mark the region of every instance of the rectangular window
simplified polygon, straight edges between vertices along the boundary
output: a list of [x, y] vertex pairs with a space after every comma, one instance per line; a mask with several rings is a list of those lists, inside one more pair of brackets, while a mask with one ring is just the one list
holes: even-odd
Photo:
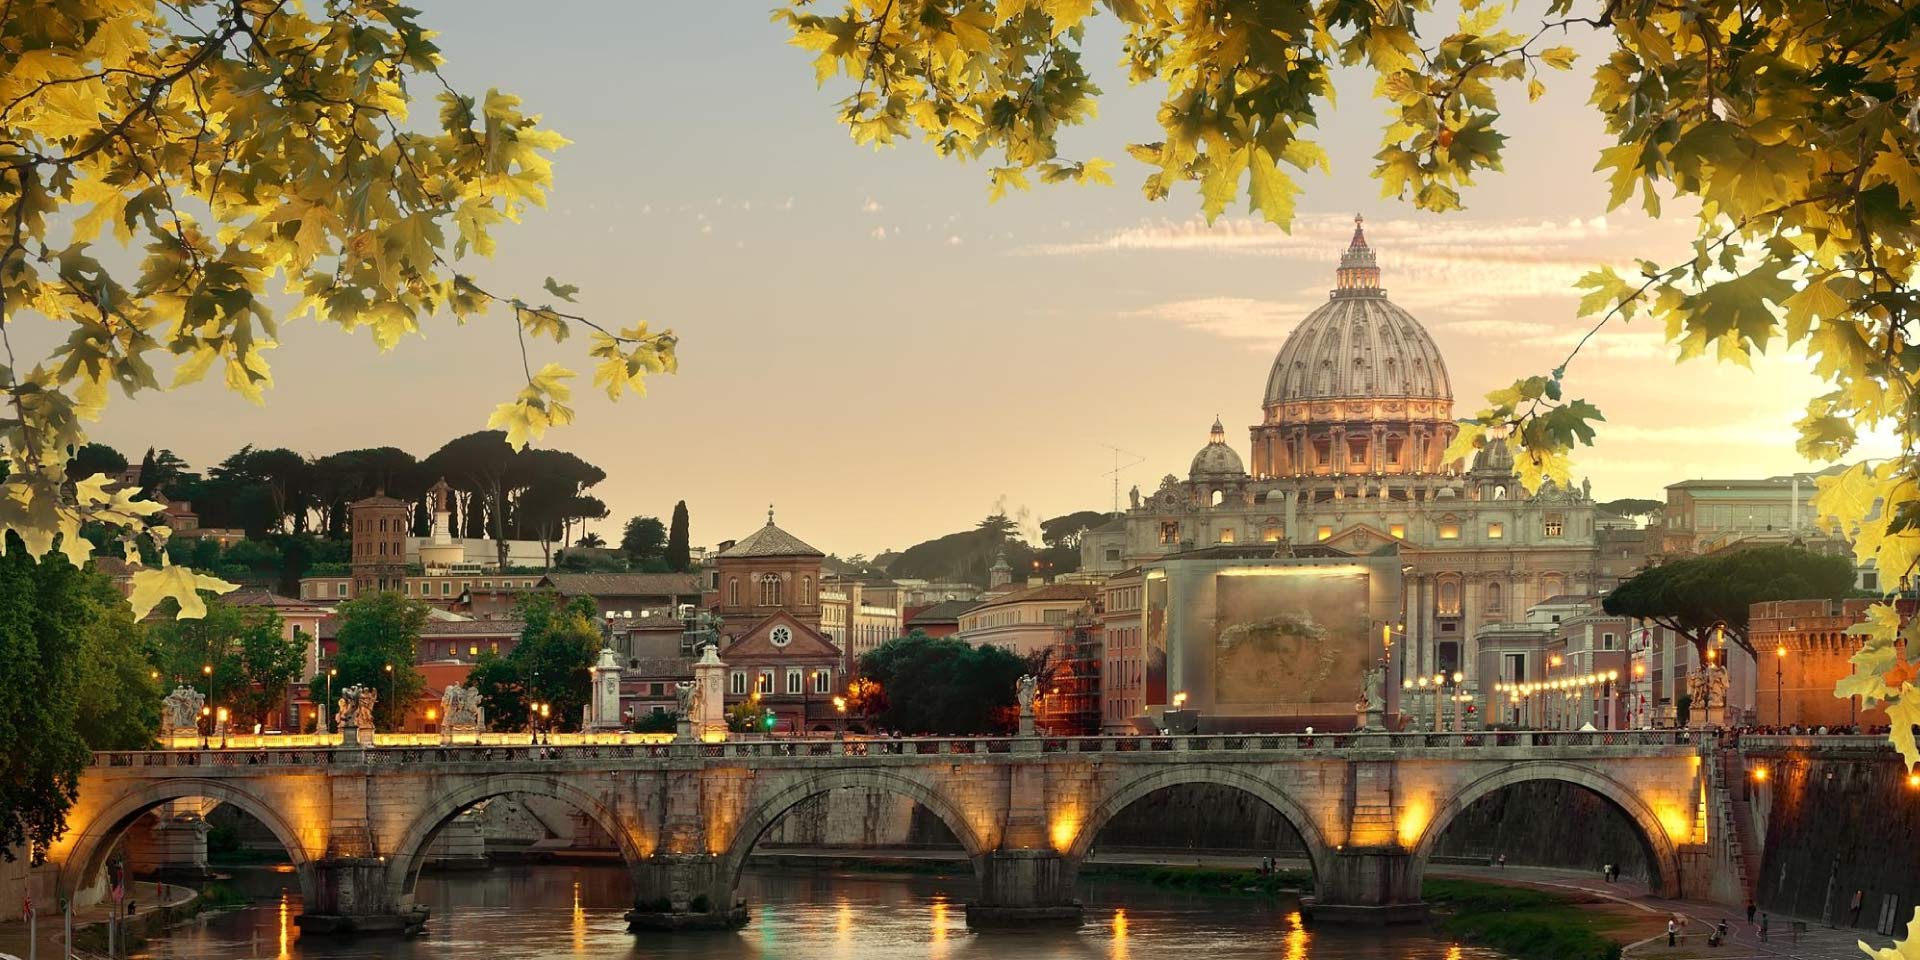
[[492, 590], [492, 585], [491, 581], [481, 581], [481, 588], [484, 590]]
[[1490, 522], [1487, 526], [1487, 539], [1494, 540], [1502, 539], [1504, 534], [1504, 528], [1502, 523], [1498, 522]]
[[651, 696], [659, 696], [663, 695], [663, 684], [657, 682], [649, 684], [649, 692]]
[[1263, 542], [1273, 543], [1281, 541], [1282, 537], [1282, 529], [1276, 526], [1271, 526], [1264, 529], [1262, 536]]
[[1438, 538], [1444, 540], [1457, 540], [1460, 536], [1460, 525], [1456, 522], [1442, 522], [1438, 528]]
[[341, 597], [346, 597], [348, 594], [348, 584], [344, 582], [336, 584], [336, 596]]
[[1562, 514], [1551, 513], [1546, 515], [1544, 523], [1544, 536], [1557, 538], [1562, 536], [1564, 523]]
[[499, 653], [499, 645], [498, 641], [492, 641], [489, 645], [489, 651], [496, 655]]
[[772, 670], [762, 670], [758, 676], [757, 685], [757, 691], [763, 694], [769, 694], [773, 693], [774, 687], [774, 674]]
[[1230, 528], [1221, 528], [1218, 534], [1217, 542], [1224, 544], [1231, 544], [1235, 542], [1235, 531]]
[[451, 581], [440, 581], [441, 590], [440, 592], [442, 596], [450, 596], [452, 584]]
[[1396, 539], [1405, 539], [1406, 533], [1406, 529], [1404, 524], [1397, 523], [1389, 525], [1389, 535]]
[[786, 681], [785, 690], [787, 694], [801, 694], [803, 690], [802, 671], [797, 668], [789, 668], [786, 673]]
[[1163, 545], [1173, 545], [1179, 543], [1179, 522], [1162, 522], [1160, 529], [1159, 543]]
[[1333, 528], [1328, 525], [1322, 525], [1317, 528], [1317, 540], [1321, 541], [1325, 541], [1330, 539], [1333, 533]]
[[1121, 557], [1121, 550], [1114, 548], [1109, 548], [1105, 550], [1105, 557], [1106, 561], [1111, 562], [1119, 561]]
[[1603, 645], [1602, 649], [1610, 651], [1614, 649], [1615, 634], [1610, 633], [1603, 633], [1602, 637]]
[[473, 644], [469, 646], [469, 656], [473, 656], [477, 657], [479, 654], [479, 649], [477, 644]]
[[730, 692], [736, 695], [743, 695], [747, 694], [746, 672], [737, 670], [731, 672], [730, 681]]
[[814, 675], [813, 693], [824, 694], [832, 691], [832, 669], [819, 669]]

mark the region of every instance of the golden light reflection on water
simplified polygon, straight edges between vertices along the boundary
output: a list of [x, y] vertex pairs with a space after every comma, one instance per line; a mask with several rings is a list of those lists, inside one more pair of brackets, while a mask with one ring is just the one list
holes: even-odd
[[949, 905], [944, 894], [938, 894], [932, 900], [932, 929], [929, 956], [937, 958], [947, 956], [947, 929]]
[[577, 955], [584, 955], [586, 951], [586, 940], [587, 926], [582, 900], [581, 883], [575, 879], [572, 890], [573, 900], [572, 918], [573, 952]]
[[291, 957], [290, 948], [290, 908], [288, 896], [284, 891], [280, 898], [278, 908], [278, 960], [287, 960]]
[[1296, 910], [1289, 913], [1287, 917], [1289, 928], [1285, 937], [1285, 960], [1308, 960], [1311, 935], [1304, 923], [1304, 918], [1300, 911]]
[[1113, 940], [1111, 954], [1112, 960], [1127, 960], [1129, 953], [1129, 949], [1127, 941], [1128, 931], [1128, 920], [1124, 908], [1117, 908], [1112, 919], [1112, 932]]
[[1449, 947], [1445, 960], [1463, 960], [1462, 948], [1457, 944]]
[[850, 900], [842, 896], [837, 902], [836, 911], [836, 939], [844, 947], [852, 945], [853, 913]]

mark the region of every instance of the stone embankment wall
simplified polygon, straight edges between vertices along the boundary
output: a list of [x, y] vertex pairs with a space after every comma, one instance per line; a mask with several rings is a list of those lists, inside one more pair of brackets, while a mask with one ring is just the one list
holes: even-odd
[[[1769, 775], [1762, 784], [1747, 780], [1756, 836], [1765, 837], [1759, 875], [1755, 880], [1757, 905], [1772, 912], [1827, 921], [1839, 926], [1875, 930], [1888, 911], [1902, 929], [1920, 900], [1920, 789], [1909, 787], [1905, 768], [1890, 751], [1871, 758], [1829, 756], [1805, 752], [1749, 757], [1749, 764], [1765, 763]], [[1855, 891], [1861, 892], [1862, 908], [1856, 923], [1849, 910]]]

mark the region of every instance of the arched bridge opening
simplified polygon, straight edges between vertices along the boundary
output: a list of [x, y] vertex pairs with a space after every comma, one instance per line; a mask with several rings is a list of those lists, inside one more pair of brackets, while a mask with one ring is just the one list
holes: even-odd
[[[147, 781], [93, 810], [82, 812], [60, 868], [58, 884], [61, 894], [80, 904], [96, 902], [107, 894], [111, 880], [109, 865], [119, 865], [122, 879], [150, 874], [160, 878], [177, 878], [191, 883], [191, 874], [207, 872], [211, 827], [204, 816], [219, 807], [225, 824], [261, 834], [261, 848], [276, 846], [291, 876], [289, 883], [305, 902], [312, 902], [315, 893], [312, 850], [301, 830], [302, 813], [221, 779], [188, 778]], [[214, 854], [223, 846], [216, 837]]]

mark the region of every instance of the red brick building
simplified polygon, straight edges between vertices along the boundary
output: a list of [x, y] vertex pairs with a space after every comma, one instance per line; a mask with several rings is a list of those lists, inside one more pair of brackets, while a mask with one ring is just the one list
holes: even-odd
[[834, 730], [839, 717], [832, 698], [844, 692], [840, 668], [843, 652], [817, 630], [786, 611], [777, 611], [752, 626], [720, 650], [720, 658], [728, 667], [726, 703], [730, 707], [743, 701], [754, 702], [775, 715], [774, 733]]
[[722, 632], [734, 636], [733, 626], [756, 624], [777, 612], [783, 612], [817, 632], [820, 625], [819, 591], [824, 554], [775, 525], [770, 507], [766, 525], [741, 540], [724, 546], [715, 560], [715, 587], [706, 604], [729, 625]]
[[[1883, 708], [1863, 705], [1858, 698], [1840, 699], [1833, 692], [1839, 680], [1855, 671], [1850, 659], [1860, 648], [1860, 638], [1846, 631], [1865, 619], [1867, 609], [1878, 601], [1869, 597], [1838, 600], [1788, 600], [1756, 603], [1750, 606], [1748, 636], [1756, 652], [1755, 714], [1758, 724], [1772, 726], [1798, 725], [1811, 728], [1849, 725], [1880, 726], [1890, 722]], [[1914, 616], [1916, 604], [1909, 600], [1898, 601], [1903, 618]]]

